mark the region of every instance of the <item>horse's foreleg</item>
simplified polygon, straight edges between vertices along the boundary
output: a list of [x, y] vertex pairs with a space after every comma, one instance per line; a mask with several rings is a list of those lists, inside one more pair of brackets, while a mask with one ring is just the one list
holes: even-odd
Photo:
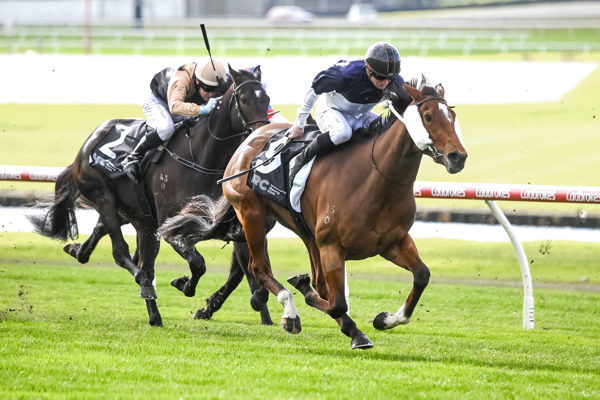
[[139, 258], [138, 263], [139, 268], [151, 284], [150, 286], [140, 284], [140, 297], [146, 299], [156, 299], [155, 271], [154, 264], [160, 248], [160, 242], [156, 237], [155, 233], [156, 229], [152, 226], [148, 227], [137, 227], [138, 234], [137, 239], [138, 245], [137, 250]]
[[[188, 246], [182, 243], [173, 242], [166, 240], [178, 254], [187, 261], [191, 273], [191, 277], [185, 276], [171, 280], [171, 285], [181, 291], [186, 297], [193, 297], [195, 294], [196, 288], [200, 278], [206, 273], [206, 265], [204, 257], [196, 250], [194, 246]], [[209, 316], [202, 319], [208, 319], [211, 317]]]
[[[97, 201], [96, 208], [100, 216], [102, 224], [107, 233], [111, 238], [113, 258], [117, 264], [125, 269], [133, 275], [135, 280], [140, 286], [140, 296], [146, 299], [156, 299], [156, 293], [152, 281], [153, 278], [148, 278], [147, 274], [139, 268], [137, 264], [132, 261], [130, 253], [129, 247], [123, 236], [121, 229], [121, 224], [118, 216], [116, 212], [117, 208], [113, 200], [104, 198], [102, 201]], [[138, 234], [138, 242], [139, 240], [139, 232]]]
[[377, 315], [373, 322], [374, 327], [379, 330], [387, 330], [401, 324], [408, 324], [419, 300], [429, 281], [430, 271], [420, 258], [414, 242], [410, 236], [407, 235], [401, 244], [391, 251], [381, 256], [400, 266], [412, 272], [413, 276], [413, 287], [405, 302], [396, 313], [384, 312]]
[[232, 262], [227, 280], [223, 285], [206, 300], [206, 307], [197, 311], [193, 319], [203, 319], [207, 320], [211, 318], [213, 314], [219, 310], [229, 296], [237, 287], [244, 277], [243, 273], [235, 261], [235, 254], [232, 254]]
[[146, 303], [149, 319], [149, 324], [153, 326], [163, 327], [162, 318], [156, 304], [156, 281], [154, 264], [160, 248], [160, 242], [155, 235], [155, 227], [151, 226], [147, 227], [143, 227], [135, 226], [138, 233], [137, 238], [137, 245], [136, 253], [139, 257], [138, 262], [138, 266], [147, 279], [151, 284], [150, 286], [146, 285], [140, 285], [140, 297], [144, 298]]
[[97, 245], [101, 238], [105, 236], [107, 232], [106, 231], [102, 222], [100, 217], [92, 232], [89, 238], [82, 243], [72, 243], [66, 244], [63, 248], [64, 251], [76, 259], [80, 263], [84, 264], [88, 262], [91, 254]]

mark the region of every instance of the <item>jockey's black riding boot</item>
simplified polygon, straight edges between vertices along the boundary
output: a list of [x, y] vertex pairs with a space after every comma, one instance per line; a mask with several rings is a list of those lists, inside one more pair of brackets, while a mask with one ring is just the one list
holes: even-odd
[[325, 132], [320, 134], [302, 150], [303, 151], [290, 160], [289, 171], [290, 169], [290, 177], [294, 177], [297, 172], [302, 168], [302, 166], [311, 160], [315, 156], [321, 155], [329, 152], [335, 148], [335, 144], [330, 139], [329, 133]]
[[142, 159], [147, 151], [157, 147], [163, 143], [155, 129], [148, 126], [146, 134], [142, 137], [140, 141], [128, 156], [122, 161], [123, 170], [130, 179], [136, 183], [139, 183], [141, 179], [140, 174], [140, 163]]

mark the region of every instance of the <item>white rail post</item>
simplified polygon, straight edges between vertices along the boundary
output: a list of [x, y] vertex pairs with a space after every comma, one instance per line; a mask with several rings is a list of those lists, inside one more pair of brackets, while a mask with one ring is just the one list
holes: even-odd
[[523, 329], [534, 329], [534, 303], [532, 283], [528, 261], [522, 245], [515, 235], [510, 223], [502, 211], [498, 206], [494, 200], [485, 200], [492, 213], [498, 222], [503, 226], [509, 237], [516, 252], [521, 269], [524, 289], [523, 312]]

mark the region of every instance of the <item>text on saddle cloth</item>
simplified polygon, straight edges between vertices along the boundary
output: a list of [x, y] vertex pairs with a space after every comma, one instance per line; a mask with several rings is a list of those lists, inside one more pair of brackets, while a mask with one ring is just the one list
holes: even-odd
[[[320, 133], [316, 128], [307, 126], [304, 135], [300, 141], [293, 141], [288, 144], [287, 129], [279, 132], [269, 139], [263, 149], [253, 160], [251, 164], [252, 171], [248, 174], [247, 185], [254, 190], [285, 208], [289, 209], [291, 204], [299, 204], [299, 196], [297, 200], [289, 199], [287, 195], [301, 195], [302, 191], [298, 191], [295, 185], [303, 188], [311, 168], [305, 165], [297, 175], [298, 179], [291, 180], [289, 176], [289, 162], [296, 155], [311, 141]], [[299, 213], [299, 207], [293, 207]], [[313, 165], [311, 160], [307, 165]], [[287, 145], [282, 151], [282, 146]]]
[[[95, 147], [90, 156], [89, 164], [101, 170], [109, 179], [115, 179], [124, 175], [121, 163], [136, 146], [147, 131], [147, 121], [143, 119], [124, 119], [114, 124], [109, 131], [104, 137]], [[151, 163], [156, 163], [160, 158], [164, 149], [163, 145], [158, 148], [148, 152], [144, 157], [141, 163], [141, 168], [143, 172]], [[200, 122], [203, 118], [174, 118], [175, 126], [175, 135], [180, 130]]]
[[114, 179], [124, 175], [121, 164], [122, 160], [128, 155], [145, 134], [146, 130], [146, 121], [141, 119], [130, 119], [128, 120], [122, 120], [114, 124], [102, 140], [100, 140], [91, 153], [89, 163], [93, 166], [99, 169], [110, 178]]

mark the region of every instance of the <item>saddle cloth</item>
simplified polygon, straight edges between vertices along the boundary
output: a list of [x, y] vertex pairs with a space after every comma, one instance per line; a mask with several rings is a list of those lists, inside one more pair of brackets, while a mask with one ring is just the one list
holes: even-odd
[[[146, 133], [147, 125], [147, 121], [143, 119], [123, 119], [119, 120], [115, 120], [113, 125], [108, 132], [97, 144], [90, 155], [89, 164], [102, 171], [109, 179], [115, 179], [125, 175], [121, 165], [126, 156], [132, 151]], [[143, 175], [148, 168], [150, 164], [155, 163], [160, 159], [164, 149], [164, 145], [145, 153], [140, 165], [140, 170]], [[191, 126], [198, 122], [198, 118], [182, 120], [175, 121], [175, 135], [182, 126]]]
[[247, 185], [255, 191], [285, 208], [289, 210], [298, 229], [306, 235], [312, 238], [312, 234], [308, 228], [300, 210], [300, 198], [315, 158], [311, 160], [293, 177], [289, 176], [289, 162], [295, 156], [320, 133], [316, 126], [306, 126], [304, 135], [301, 140], [295, 140], [288, 143], [287, 130], [283, 130], [272, 136], [265, 145], [262, 151], [255, 156], [251, 164], [252, 170], [248, 173]]

